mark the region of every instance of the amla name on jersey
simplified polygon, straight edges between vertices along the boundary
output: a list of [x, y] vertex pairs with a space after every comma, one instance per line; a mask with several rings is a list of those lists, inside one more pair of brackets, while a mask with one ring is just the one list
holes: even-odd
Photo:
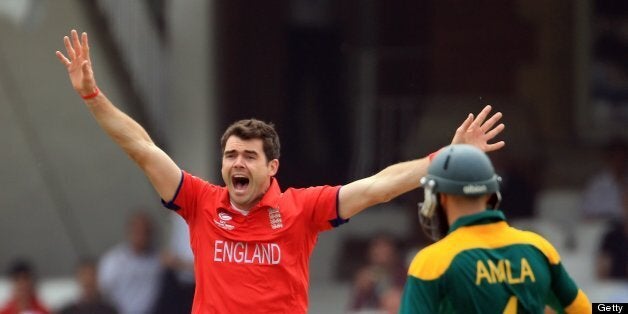
[[518, 269], [520, 269], [519, 275], [513, 273], [513, 268], [510, 260], [506, 259], [499, 259], [496, 263], [491, 260], [477, 260], [476, 265], [476, 286], [485, 283], [494, 284], [506, 281], [510, 284], [518, 284], [523, 283], [527, 280], [534, 282], [536, 281], [534, 273], [529, 263], [525, 258], [521, 258]]

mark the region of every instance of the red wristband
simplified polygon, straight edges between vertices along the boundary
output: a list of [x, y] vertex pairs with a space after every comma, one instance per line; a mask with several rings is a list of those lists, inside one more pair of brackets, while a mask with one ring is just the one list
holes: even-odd
[[99, 95], [100, 91], [98, 88], [99, 87], [96, 87], [94, 92], [90, 94], [85, 95], [81, 95], [82, 99], [87, 100], [94, 98]]
[[435, 157], [440, 150], [440, 149], [436, 151], [431, 153], [427, 156], [429, 161], [431, 162]]

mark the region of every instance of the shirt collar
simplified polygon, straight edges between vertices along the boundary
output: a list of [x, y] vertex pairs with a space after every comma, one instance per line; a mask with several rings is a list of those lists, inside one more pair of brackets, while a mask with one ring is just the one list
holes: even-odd
[[281, 194], [281, 191], [278, 182], [276, 178], [272, 177], [271, 179], [271, 183], [268, 189], [256, 207], [277, 207], [278, 201]]
[[455, 221], [449, 229], [448, 234], [452, 232], [461, 227], [475, 225], [486, 224], [495, 222], [500, 221], [505, 221], [505, 216], [502, 211], [498, 210], [487, 209], [485, 211], [469, 215], [462, 216]]

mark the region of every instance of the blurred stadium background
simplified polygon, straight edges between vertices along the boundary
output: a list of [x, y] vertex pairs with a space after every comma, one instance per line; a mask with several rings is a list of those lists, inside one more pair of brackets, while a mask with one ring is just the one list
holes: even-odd
[[[370, 174], [391, 163], [423, 156], [448, 143], [455, 129], [468, 112], [477, 112], [487, 103], [504, 114], [506, 148], [492, 155], [499, 170], [521, 181], [505, 193], [504, 211], [514, 224], [544, 233], [557, 247], [568, 269], [594, 302], [602, 302], [621, 294], [626, 302], [625, 282], [601, 282], [595, 278], [595, 255], [606, 224], [580, 218], [582, 192], [588, 180], [602, 165], [602, 146], [611, 138], [628, 136], [628, 89], [624, 59], [618, 95], [611, 104], [593, 91], [596, 82], [596, 39], [606, 18], [628, 24], [628, 5], [621, 1], [537, 1], [497, 0], [468, 1], [300, 0], [265, 1], [137, 0], [0, 0], [0, 145], [3, 149], [0, 171], [0, 276], [15, 257], [28, 257], [37, 268], [43, 297], [54, 309], [76, 293], [71, 271], [80, 256], [98, 256], [123, 238], [126, 218], [135, 208], [149, 209], [159, 223], [161, 243], [168, 241], [168, 214], [140, 170], [102, 133], [70, 86], [65, 70], [54, 56], [55, 50], [63, 50], [62, 39], [72, 28], [89, 33], [96, 76], [101, 88], [120, 108], [139, 121], [182, 168], [220, 184], [219, 135], [235, 119], [255, 117], [275, 123], [283, 143], [279, 181], [283, 187], [344, 183]], [[423, 197], [417, 191], [383, 206], [369, 209], [338, 230], [322, 234], [311, 260], [311, 313], [344, 312], [350, 296], [350, 273], [367, 239], [381, 230], [397, 235], [410, 255], [426, 243], [416, 221], [416, 203]], [[0, 282], [0, 305], [9, 295], [10, 285], [5, 276]], [[626, 46], [610, 46], [602, 56], [626, 55]]]

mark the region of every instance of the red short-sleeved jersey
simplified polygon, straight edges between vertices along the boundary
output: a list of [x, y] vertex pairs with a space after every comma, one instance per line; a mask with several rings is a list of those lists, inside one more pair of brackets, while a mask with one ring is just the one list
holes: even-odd
[[272, 179], [271, 186], [258, 204], [251, 209], [248, 215], [243, 215], [231, 207], [227, 188], [214, 185], [184, 172], [180, 186], [173, 200], [165, 205], [179, 213], [189, 225], [191, 246], [195, 257], [196, 288], [192, 313], [306, 313], [308, 304], [309, 258], [316, 242], [318, 233], [346, 222], [338, 217], [337, 202], [339, 187], [324, 186], [301, 189], [288, 189], [282, 193], [276, 179]]

